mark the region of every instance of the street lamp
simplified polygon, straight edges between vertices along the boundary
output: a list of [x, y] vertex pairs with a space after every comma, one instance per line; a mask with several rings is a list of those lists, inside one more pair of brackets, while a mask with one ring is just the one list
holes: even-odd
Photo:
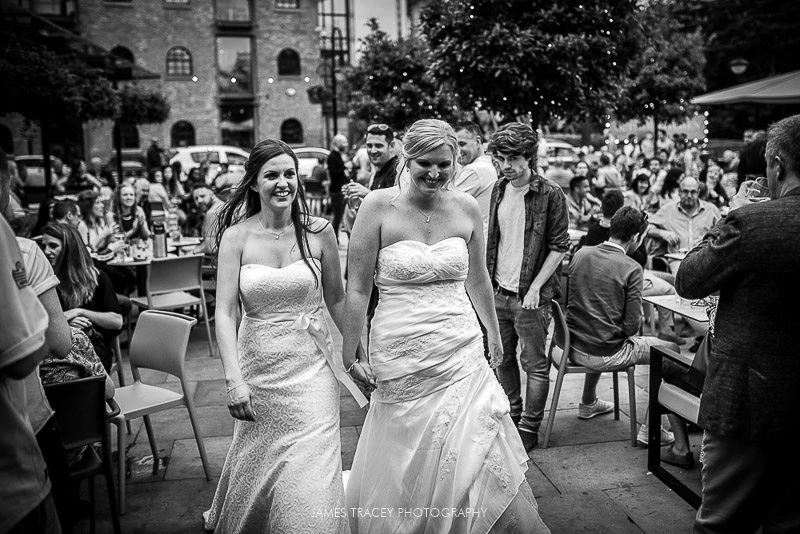
[[342, 40], [342, 35], [341, 30], [337, 27], [333, 27], [331, 30], [331, 81], [332, 103], [333, 127], [334, 136], [338, 134], [338, 120], [337, 97], [337, 72], [336, 68], [337, 58], [337, 40]]
[[745, 59], [741, 57], [737, 57], [729, 61], [728, 65], [732, 73], [737, 76], [744, 74], [749, 66], [749, 62]]

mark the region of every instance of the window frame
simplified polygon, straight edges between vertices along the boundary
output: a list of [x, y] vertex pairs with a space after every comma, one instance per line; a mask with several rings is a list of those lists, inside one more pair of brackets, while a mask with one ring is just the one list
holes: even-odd
[[[290, 47], [285, 47], [278, 52], [276, 59], [277, 75], [280, 77], [302, 77], [302, 59], [299, 52], [295, 49]], [[289, 52], [295, 54], [297, 63], [297, 72], [285, 73], [281, 72], [281, 58], [284, 54]]]
[[[178, 79], [182, 80], [189, 79], [194, 75], [193, 64], [193, 58], [191, 52], [184, 46], [177, 45], [168, 49], [165, 55], [165, 76], [169, 79]], [[184, 52], [188, 57], [188, 74], [182, 73], [176, 73], [170, 72], [170, 54], [173, 52]], [[171, 62], [176, 65], [176, 59]], [[177, 64], [182, 64], [182, 62]]]

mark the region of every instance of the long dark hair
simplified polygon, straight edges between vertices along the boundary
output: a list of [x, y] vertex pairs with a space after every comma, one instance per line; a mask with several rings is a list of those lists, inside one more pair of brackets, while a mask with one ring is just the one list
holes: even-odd
[[[261, 204], [259, 194], [251, 188], [257, 181], [259, 173], [264, 164], [274, 158], [284, 154], [289, 155], [294, 162], [295, 171], [298, 171], [298, 160], [295, 154], [287, 144], [279, 140], [267, 139], [257, 144], [252, 150], [248, 159], [245, 164], [245, 173], [240, 183], [218, 214], [218, 231], [216, 239], [217, 252], [224, 232], [228, 228], [259, 213], [261, 209]], [[319, 282], [316, 272], [309, 259], [311, 252], [306, 233], [319, 233], [324, 226], [316, 230], [311, 228], [311, 219], [304, 195], [303, 188], [298, 179], [296, 194], [291, 206], [291, 217], [294, 227], [294, 231], [302, 259], [312, 272], [317, 286]]]
[[53, 270], [60, 282], [57, 291], [66, 310], [81, 306], [91, 299], [98, 285], [98, 270], [94, 265], [92, 259], [77, 230], [71, 226], [63, 223], [51, 223], [43, 228], [43, 234], [59, 240], [61, 244], [61, 250]]

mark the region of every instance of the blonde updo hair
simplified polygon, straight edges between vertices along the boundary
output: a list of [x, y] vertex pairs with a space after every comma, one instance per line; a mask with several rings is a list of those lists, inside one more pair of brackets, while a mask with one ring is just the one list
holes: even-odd
[[409, 180], [407, 168], [409, 161], [420, 157], [442, 146], [447, 146], [451, 152], [452, 171], [453, 171], [444, 188], [449, 189], [455, 170], [458, 152], [458, 144], [455, 131], [451, 125], [444, 121], [436, 119], [423, 119], [415, 122], [407, 129], [402, 139], [402, 162], [397, 182], [398, 187], [402, 188], [402, 182]]

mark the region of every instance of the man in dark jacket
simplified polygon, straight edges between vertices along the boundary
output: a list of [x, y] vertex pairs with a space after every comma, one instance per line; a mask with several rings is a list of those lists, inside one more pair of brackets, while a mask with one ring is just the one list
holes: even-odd
[[683, 298], [699, 299], [719, 291], [714, 339], [697, 422], [704, 430], [703, 500], [695, 521], [695, 532], [753, 532], [762, 526], [764, 532], [797, 532], [800, 528], [800, 464], [795, 455], [800, 431], [797, 412], [800, 404], [800, 286], [795, 278], [800, 270], [800, 114], [780, 121], [770, 128], [766, 147], [767, 177], [772, 201], [758, 203], [748, 200], [746, 193], [752, 182], [745, 182], [731, 201], [731, 211], [725, 220], [716, 225], [682, 263], [676, 277], [676, 289]]
[[334, 136], [331, 142], [331, 150], [327, 160], [327, 168], [330, 181], [329, 187], [332, 215], [332, 225], [338, 242], [338, 233], [344, 210], [344, 197], [342, 192], [342, 188], [347, 182], [347, 172], [344, 161], [343, 155], [347, 149], [348, 142], [346, 136], [339, 134]]

